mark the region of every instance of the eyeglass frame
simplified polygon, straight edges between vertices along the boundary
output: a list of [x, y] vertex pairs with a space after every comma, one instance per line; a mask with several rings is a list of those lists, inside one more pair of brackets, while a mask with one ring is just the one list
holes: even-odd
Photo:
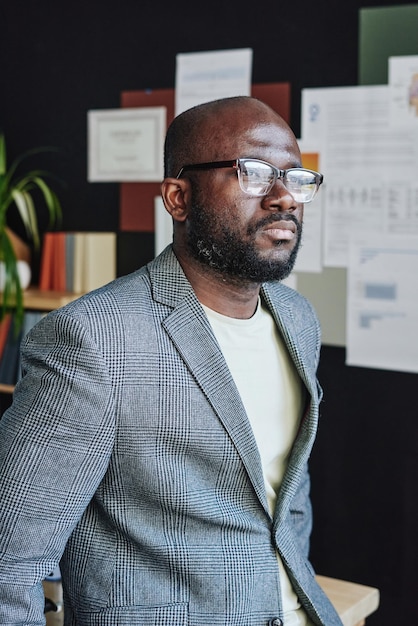
[[[284, 169], [280, 169], [268, 162], [256, 158], [246, 157], [230, 160], [184, 165], [179, 171], [175, 178], [179, 179], [186, 170], [193, 171], [227, 168], [232, 167], [237, 171], [238, 180], [241, 190], [248, 195], [256, 197], [262, 197], [268, 194], [279, 179], [283, 180], [287, 173], [295, 170], [300, 171], [308, 172], [314, 175], [316, 184], [316, 188], [311, 198], [303, 203], [311, 202], [314, 198], [324, 178], [323, 174], [306, 168], [298, 167]], [[267, 191], [261, 194], [252, 193], [245, 190], [241, 184], [240, 169], [241, 161], [251, 161], [261, 163], [268, 166], [273, 170], [274, 176], [270, 186]], [[292, 191], [288, 190], [291, 195]]]

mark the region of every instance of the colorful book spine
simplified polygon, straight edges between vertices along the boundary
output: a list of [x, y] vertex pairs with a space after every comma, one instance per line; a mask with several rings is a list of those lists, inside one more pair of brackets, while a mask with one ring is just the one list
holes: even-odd
[[41, 290], [67, 291], [77, 293], [84, 293], [101, 286], [113, 280], [116, 276], [116, 233], [110, 232], [49, 232], [44, 234], [44, 239], [41, 260], [39, 286]]

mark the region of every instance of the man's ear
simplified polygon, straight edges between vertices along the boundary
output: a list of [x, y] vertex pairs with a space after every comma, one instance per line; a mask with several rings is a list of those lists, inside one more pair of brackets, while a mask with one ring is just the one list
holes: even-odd
[[188, 179], [179, 179], [167, 177], [164, 180], [161, 185], [161, 193], [165, 207], [174, 220], [178, 222], [183, 222], [187, 219], [188, 213], [188, 203], [190, 196], [190, 185]]

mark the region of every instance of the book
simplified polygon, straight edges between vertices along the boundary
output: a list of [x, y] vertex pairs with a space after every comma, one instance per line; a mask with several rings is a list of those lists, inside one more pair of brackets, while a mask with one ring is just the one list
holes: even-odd
[[52, 276], [52, 290], [65, 291], [66, 287], [66, 242], [67, 234], [64, 232], [55, 232], [53, 239], [53, 253]]
[[54, 237], [55, 233], [47, 232], [44, 235], [43, 240], [40, 269], [39, 286], [40, 290], [48, 290], [52, 289], [52, 272], [54, 252]]
[[90, 291], [103, 285], [113, 280], [116, 276], [116, 234], [111, 232], [91, 232], [85, 233], [84, 266], [83, 287], [85, 291]]
[[85, 233], [81, 232], [75, 232], [74, 237], [73, 264], [72, 262], [73, 270], [73, 279], [72, 290], [76, 293], [82, 293], [84, 290], [84, 279], [85, 257], [84, 253], [85, 249], [84, 241], [85, 239]]
[[74, 283], [74, 257], [75, 235], [73, 232], [69, 232], [66, 234], [65, 247], [65, 291], [74, 291], [73, 285]]
[[90, 291], [111, 281], [116, 277], [116, 233], [112, 232], [49, 232], [44, 234], [44, 241], [41, 259], [41, 264], [39, 286], [41, 290], [47, 290], [68, 291], [76, 293], [82, 293]]
[[6, 313], [4, 317], [0, 323], [0, 360], [1, 360], [4, 349], [6, 343], [7, 337], [9, 330], [11, 324], [12, 318], [10, 313]]

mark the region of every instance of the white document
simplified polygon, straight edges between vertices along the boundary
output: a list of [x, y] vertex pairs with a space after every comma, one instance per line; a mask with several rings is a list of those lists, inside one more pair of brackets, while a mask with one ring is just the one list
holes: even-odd
[[418, 367], [418, 237], [384, 235], [350, 240], [350, 262], [347, 287], [347, 364], [351, 365], [417, 373]]
[[322, 201], [321, 190], [313, 201], [305, 205], [304, 209], [302, 241], [298, 253], [294, 269], [297, 272], [311, 272], [320, 273], [322, 270], [322, 211]]
[[321, 146], [321, 169], [325, 176], [324, 195], [324, 266], [347, 267], [350, 236], [380, 233], [418, 234], [418, 130], [391, 127], [389, 112], [389, 86], [360, 86], [302, 90], [302, 136], [304, 141], [314, 142]]
[[176, 115], [193, 106], [220, 98], [242, 95], [251, 95], [252, 55], [252, 49], [240, 49], [187, 53], [180, 53], [176, 57], [175, 96], [175, 111]]
[[155, 256], [162, 252], [168, 244], [172, 243], [173, 237], [173, 221], [171, 216], [166, 210], [161, 196], [156, 196], [154, 201], [155, 234], [154, 238]]
[[418, 127], [418, 55], [408, 56], [390, 57], [388, 63], [388, 72], [390, 91], [390, 121], [393, 126], [405, 125], [409, 125], [413, 124]]
[[160, 182], [163, 177], [163, 151], [166, 126], [166, 107], [143, 107], [133, 108], [88, 111], [88, 182]]

